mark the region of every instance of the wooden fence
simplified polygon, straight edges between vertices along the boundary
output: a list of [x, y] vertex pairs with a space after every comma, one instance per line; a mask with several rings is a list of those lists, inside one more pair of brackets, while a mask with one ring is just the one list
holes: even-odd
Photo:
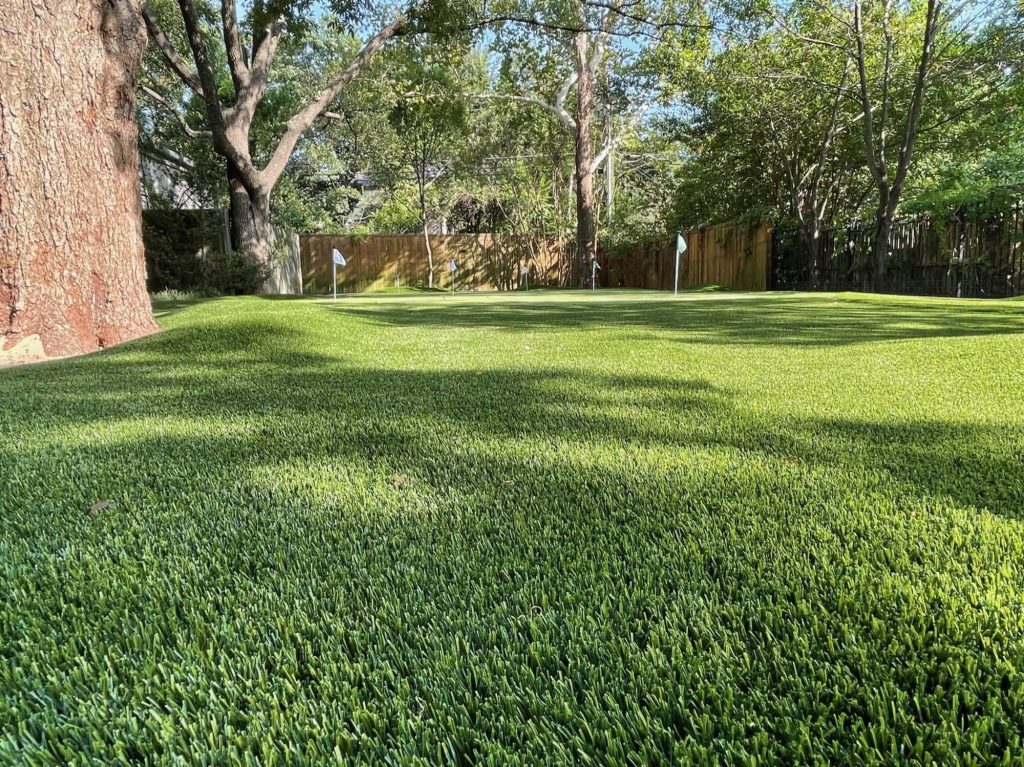
[[[943, 219], [920, 217], [895, 221], [890, 234], [887, 263], [887, 290], [895, 293], [944, 296], [983, 297], [1004, 297], [1024, 294], [1024, 204], [1017, 202], [1001, 210], [968, 211], [958, 210]], [[810, 253], [794, 232], [777, 238], [772, 287], [776, 289], [871, 291], [874, 286], [874, 263], [872, 254], [873, 224], [857, 224], [822, 231], [818, 253]]]
[[[451, 286], [450, 260], [454, 258], [458, 265], [454, 280], [458, 290], [509, 290], [518, 286], [520, 266], [528, 266], [530, 285], [568, 285], [575, 272], [572, 243], [561, 238], [525, 235], [481, 234], [430, 235], [435, 287], [447, 289]], [[336, 247], [344, 256], [348, 264], [338, 270], [338, 292], [360, 292], [398, 286], [425, 287], [428, 283], [428, 260], [423, 235], [373, 235], [365, 236], [303, 235], [299, 237], [304, 293], [331, 293], [332, 251]]]
[[[767, 222], [751, 225], [737, 221], [686, 231], [687, 250], [680, 260], [679, 288], [716, 285], [735, 290], [762, 291], [768, 288], [772, 253], [772, 226]], [[672, 237], [612, 250], [601, 255], [602, 270], [599, 285], [606, 286], [672, 290], [674, 282], [676, 239]]]

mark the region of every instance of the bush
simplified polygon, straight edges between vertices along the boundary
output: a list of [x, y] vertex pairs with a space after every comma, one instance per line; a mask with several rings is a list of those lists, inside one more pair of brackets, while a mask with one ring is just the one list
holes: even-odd
[[167, 290], [191, 291], [206, 286], [209, 260], [220, 258], [223, 250], [222, 218], [219, 211], [203, 210], [144, 210], [143, 215], [143, 236], [146, 258], [148, 288], [152, 292]]
[[206, 285], [222, 295], [248, 295], [256, 293], [270, 275], [271, 265], [260, 261], [253, 255], [240, 251], [231, 251], [216, 262], [212, 263], [206, 273]]

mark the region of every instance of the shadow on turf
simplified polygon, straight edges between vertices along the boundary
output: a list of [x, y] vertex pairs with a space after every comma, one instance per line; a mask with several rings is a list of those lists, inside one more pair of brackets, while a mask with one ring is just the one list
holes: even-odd
[[[878, 721], [874, 690], [915, 696], [883, 706], [911, 710], [926, 732], [952, 704], [962, 721], [988, 715], [1009, 731], [1019, 723], [989, 664], [971, 673], [972, 701], [957, 697], [962, 666], [950, 663], [947, 648], [984, 658], [1001, 650], [974, 646], [995, 632], [972, 614], [949, 616], [945, 591], [928, 592], [935, 605], [904, 600], [894, 581], [919, 578], [920, 529], [901, 531], [891, 508], [878, 513], [887, 538], [857, 537], [871, 523], [821, 511], [843, 489], [835, 477], [814, 477], [816, 469], [850, 469], [862, 502], [876, 478], [891, 477], [905, 498], [947, 497], [1017, 519], [1024, 499], [1012, 445], [1024, 444], [1022, 431], [918, 422], [883, 424], [841, 420], [750, 420], [728, 392], [706, 382], [647, 375], [585, 375], [572, 371], [408, 371], [358, 367], [343, 358], [311, 352], [307, 335], [264, 318], [174, 329], [104, 354], [4, 373], [0, 425], [16, 423], [32, 447], [20, 448], [18, 433], [0, 434], [0, 466], [27, 466], [39, 455], [61, 455], [63, 471], [23, 485], [44, 499], [5, 523], [11, 540], [29, 540], [38, 571], [29, 598], [60, 645], [74, 607], [100, 649], [116, 659], [106, 676], [129, 688], [135, 674], [153, 674], [153, 659], [187, 669], [195, 635], [216, 668], [210, 676], [257, 672], [275, 686], [274, 706], [313, 699], [341, 709], [353, 702], [430, 698], [446, 678], [477, 668], [516, 681], [516, 667], [541, 690], [565, 690], [564, 701], [584, 700], [603, 677], [601, 709], [640, 704], [666, 717], [671, 738], [741, 742], [728, 717], [697, 716], [722, 706], [722, 691], [750, 700], [744, 714], [808, 721], [831, 737], [834, 761], [854, 751], [864, 724]], [[686, 694], [697, 708], [653, 700], [623, 685], [598, 650], [612, 644], [637, 667], [657, 661], [651, 679], [692, 663]], [[349, 497], [340, 514], [318, 478], [339, 479], [346, 464], [382, 475], [372, 494], [425, 492], [426, 503], [367, 511]], [[476, 728], [452, 734], [470, 762], [481, 737], [498, 743], [523, 722], [554, 715], [541, 713], [479, 714]], [[124, 654], [143, 670], [121, 662], [123, 600], [143, 614], [155, 593], [157, 640]], [[405, 693], [385, 687], [342, 688], [329, 662], [357, 659], [360, 683], [382, 664], [394, 663]], [[665, 464], [612, 465], [589, 460], [605, 444], [668, 452]], [[817, 562], [808, 535], [846, 536], [835, 550], [851, 553], [847, 561]], [[737, 455], [693, 472], [678, 451], [720, 447]], [[673, 641], [711, 635], [690, 650], [653, 646], [668, 613], [679, 630]], [[953, 639], [909, 641], [898, 633], [909, 620], [937, 633], [965, 626]], [[67, 502], [85, 489], [116, 504], [97, 516]], [[482, 673], [465, 685], [470, 702], [501, 698]], [[40, 718], [64, 705], [27, 698], [8, 708]], [[162, 688], [152, 694], [166, 711], [182, 705], [183, 688]], [[944, 562], [925, 573], [955, 584], [961, 562]], [[386, 721], [374, 734], [386, 747], [401, 741], [395, 724]], [[253, 639], [225, 647], [236, 614]], [[445, 514], [467, 509], [473, 520], [428, 517], [433, 500]], [[288, 634], [275, 619], [293, 613], [306, 620]], [[757, 606], [777, 603], [780, 624], [768, 624]], [[450, 705], [438, 695], [422, 717], [427, 722]], [[609, 676], [573, 676], [580, 659]], [[228, 708], [254, 700], [217, 688]], [[482, 630], [467, 630], [465, 614], [485, 617]], [[718, 645], [728, 645], [738, 661], [724, 667]], [[84, 683], [54, 699], [85, 698]], [[137, 513], [124, 498], [145, 498], [146, 513]], [[386, 478], [401, 471], [410, 481], [392, 488]], [[29, 651], [12, 643], [10, 656], [20, 661]], [[147, 417], [165, 418], [162, 423], [122, 426]], [[91, 424], [99, 428], [83, 438], [75, 427]], [[146, 579], [142, 565], [172, 584]], [[550, 605], [533, 611], [543, 588]], [[796, 473], [772, 476], [791, 462]], [[413, 637], [396, 652], [395, 639]], [[496, 438], [503, 449], [476, 440]]]
[[[675, 301], [668, 298], [646, 302], [611, 297], [599, 302], [585, 302], [583, 293], [579, 302], [439, 304], [344, 304], [328, 308], [392, 326], [497, 327], [510, 331], [560, 330], [567, 328], [615, 328], [678, 332], [686, 343], [805, 346], [831, 346], [890, 340], [980, 336], [1024, 333], [1024, 313], [1006, 303], [984, 302], [929, 303], [895, 298], [886, 300], [778, 295]], [[815, 315], [808, 310], [813, 307], [820, 311]]]
[[[315, 457], [324, 444], [303, 438], [306, 431], [334, 430], [326, 444], [339, 455], [357, 455], [368, 460], [388, 456], [398, 465], [414, 465], [431, 451], [421, 432], [450, 427], [497, 438], [557, 440], [570, 455], [603, 443], [672, 449], [729, 448], [756, 462], [758, 456], [892, 479], [911, 497], [942, 496], [1020, 520], [1024, 502], [1017, 446], [1024, 444], [1021, 428], [908, 421], [886, 423], [836, 419], [802, 419], [744, 415], [727, 392], [704, 381], [655, 376], [613, 376], [564, 371], [481, 370], [417, 371], [366, 368], [350, 364], [345, 358], [295, 350], [308, 347], [303, 333], [264, 319], [171, 330], [110, 353], [67, 361], [60, 367], [15, 370], [5, 374], [5, 405], [16, 409], [22, 401], [20, 426], [28, 431], [58, 432], [65, 427], [153, 417], [179, 417], [188, 421], [255, 419], [265, 424], [256, 430], [215, 440], [206, 451], [203, 440], [159, 437], [175, 457], [207, 452], [206, 461], [236, 461], [245, 466], [297, 456]], [[85, 448], [93, 459], [103, 460], [104, 446]], [[114, 440], [111, 457], [125, 445]]]

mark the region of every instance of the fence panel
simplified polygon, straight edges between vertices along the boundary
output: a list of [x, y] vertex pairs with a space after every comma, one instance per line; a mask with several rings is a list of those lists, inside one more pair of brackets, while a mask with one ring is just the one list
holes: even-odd
[[[466, 235], [429, 235], [434, 287], [449, 288], [452, 280], [448, 265], [453, 257], [459, 265], [455, 275], [455, 287], [460, 290], [509, 290], [518, 286], [520, 265], [528, 265], [531, 284], [567, 285], [564, 281], [571, 272], [566, 242], [559, 238], [525, 235], [470, 234]], [[338, 292], [360, 292], [398, 286], [426, 287], [431, 269], [428, 265], [427, 245], [422, 235], [372, 235], [368, 236], [302, 235], [299, 239], [304, 290], [308, 293], [331, 293], [332, 250], [336, 248], [344, 254], [348, 265], [338, 271]]]
[[[761, 291], [768, 289], [773, 244], [772, 226], [765, 222], [753, 225], [735, 222], [686, 231], [687, 250], [680, 262], [679, 284], [681, 288], [717, 285], [734, 290]], [[675, 276], [675, 256], [676, 240], [675, 236], [617, 249], [601, 255], [602, 269], [602, 284], [609, 286], [672, 290]]]
[[[980, 297], [1002, 297], [1020, 295], [1024, 292], [1024, 206], [1018, 201], [1002, 210], [972, 211], [958, 210], [942, 220], [925, 216], [895, 221], [889, 236], [886, 269], [887, 290], [895, 293], [943, 296]], [[841, 291], [872, 291], [875, 283], [875, 265], [872, 253], [874, 229], [872, 224], [857, 223], [849, 226], [824, 230], [819, 241], [818, 254], [814, 254], [791, 231], [787, 239], [776, 238], [772, 288]]]

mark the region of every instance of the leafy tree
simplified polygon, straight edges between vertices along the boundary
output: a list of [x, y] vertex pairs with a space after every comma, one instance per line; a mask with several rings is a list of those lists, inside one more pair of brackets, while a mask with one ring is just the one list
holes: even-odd
[[434, 277], [433, 256], [429, 237], [432, 212], [443, 212], [444, 206], [430, 203], [442, 197], [437, 191], [450, 180], [461, 140], [468, 131], [468, 111], [458, 77], [460, 53], [421, 45], [407, 48], [400, 53], [391, 79], [401, 93], [396, 94], [390, 114], [390, 123], [398, 139], [395, 159], [400, 170], [411, 170], [414, 179], [420, 227], [423, 235], [428, 261], [428, 287], [433, 287]]
[[[143, 13], [152, 39], [178, 80], [201, 100], [205, 116], [205, 129], [210, 133], [215, 151], [224, 159], [229, 187], [234, 247], [264, 262], [270, 258], [274, 240], [270, 211], [271, 197], [302, 137], [394, 38], [427, 28], [444, 29], [467, 10], [439, 2], [412, 3], [380, 23], [353, 52], [343, 48], [313, 71], [318, 75], [310, 90], [272, 88], [273, 69], [281, 43], [299, 50], [309, 32], [312, 11], [308, 2], [256, 1], [242, 18], [233, 0], [220, 0], [218, 9], [204, 0], [168, 0], [145, 7]], [[272, 124], [273, 138], [265, 143], [260, 157], [254, 132], [260, 125], [258, 114], [277, 97], [294, 101], [286, 117]], [[349, 28], [376, 22], [372, 9], [358, 3], [338, 1], [329, 6]], [[223, 62], [229, 77], [220, 77], [218, 62]], [[190, 52], [190, 61], [181, 52], [183, 47]]]

